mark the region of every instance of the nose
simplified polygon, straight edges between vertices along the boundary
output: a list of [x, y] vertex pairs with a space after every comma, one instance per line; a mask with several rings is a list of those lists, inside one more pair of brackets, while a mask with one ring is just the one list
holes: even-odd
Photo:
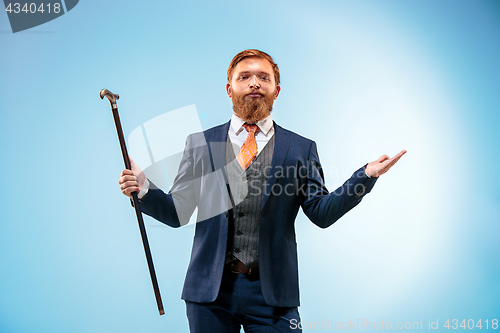
[[260, 87], [260, 83], [258, 81], [256, 76], [254, 75], [252, 79], [250, 81], [249, 87], [252, 89], [259, 89]]

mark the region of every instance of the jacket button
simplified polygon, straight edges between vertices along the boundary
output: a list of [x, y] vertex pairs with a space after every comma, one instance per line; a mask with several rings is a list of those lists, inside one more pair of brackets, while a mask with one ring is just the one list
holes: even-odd
[[239, 237], [241, 235], [244, 233], [238, 230], [236, 233]]
[[239, 248], [237, 248], [233, 251], [236, 253], [240, 253], [241, 252]]
[[241, 217], [245, 216], [245, 213], [243, 212], [239, 212], [238, 216]]

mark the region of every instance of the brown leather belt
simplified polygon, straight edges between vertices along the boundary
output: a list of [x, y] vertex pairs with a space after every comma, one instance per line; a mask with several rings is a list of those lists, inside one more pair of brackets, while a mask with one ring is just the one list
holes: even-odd
[[238, 260], [234, 260], [231, 264], [231, 271], [234, 273], [242, 274], [250, 276], [251, 275], [258, 275], [258, 267], [254, 267], [249, 269], [244, 263]]

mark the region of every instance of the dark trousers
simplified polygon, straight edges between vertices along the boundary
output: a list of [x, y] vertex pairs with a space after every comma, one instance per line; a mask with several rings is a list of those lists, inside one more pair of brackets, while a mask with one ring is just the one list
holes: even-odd
[[230, 267], [225, 268], [220, 291], [216, 301], [209, 303], [197, 303], [186, 301], [186, 309], [191, 333], [239, 333], [242, 325], [246, 333], [261, 332], [302, 332], [298, 329], [292, 329], [298, 325], [291, 325], [290, 320], [295, 319], [292, 323], [299, 323], [300, 319], [297, 307], [289, 308], [271, 307], [265, 303], [261, 290], [261, 283], [257, 276], [248, 276], [241, 274], [232, 273]]

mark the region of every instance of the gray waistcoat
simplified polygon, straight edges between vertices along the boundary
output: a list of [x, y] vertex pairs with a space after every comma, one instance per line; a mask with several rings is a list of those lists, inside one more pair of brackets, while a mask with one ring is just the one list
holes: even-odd
[[227, 174], [230, 192], [230, 198], [233, 208], [230, 212], [227, 249], [226, 262], [232, 261], [235, 257], [242, 262], [249, 268], [258, 266], [259, 224], [260, 211], [265, 187], [273, 156], [275, 139], [274, 134], [262, 151], [247, 169], [243, 170], [236, 160], [236, 156], [239, 152], [236, 145], [233, 147], [228, 137], [226, 148], [226, 156]]

